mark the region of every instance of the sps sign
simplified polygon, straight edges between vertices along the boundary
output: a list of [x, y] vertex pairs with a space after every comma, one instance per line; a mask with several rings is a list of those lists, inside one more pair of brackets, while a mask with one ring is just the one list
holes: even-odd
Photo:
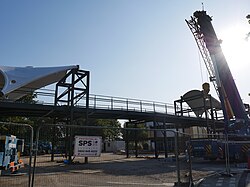
[[74, 156], [83, 157], [99, 157], [101, 153], [101, 148], [102, 138], [98, 136], [75, 136], [74, 154]]

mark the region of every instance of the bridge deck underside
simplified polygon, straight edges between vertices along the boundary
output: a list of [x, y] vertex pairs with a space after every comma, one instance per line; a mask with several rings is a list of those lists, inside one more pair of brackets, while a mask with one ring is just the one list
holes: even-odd
[[[195, 126], [206, 126], [206, 120], [203, 118], [191, 117], [187, 117], [167, 114], [151, 112], [144, 112], [121, 110], [94, 109], [92, 108], [87, 109], [83, 107], [73, 107], [73, 119], [82, 118], [86, 118], [86, 113], [88, 110], [88, 117], [95, 119], [122, 119], [144, 121], [152, 121], [170, 123], [178, 124], [179, 127], [184, 128]], [[70, 118], [71, 112], [70, 107], [66, 106], [57, 106], [38, 104], [28, 104], [20, 103], [4, 102], [0, 102], [0, 112], [1, 116], [13, 116], [36, 117], [49, 117], [53, 118], [55, 117], [61, 119]], [[220, 121], [216, 121], [214, 125], [218, 128], [223, 128], [224, 123]]]

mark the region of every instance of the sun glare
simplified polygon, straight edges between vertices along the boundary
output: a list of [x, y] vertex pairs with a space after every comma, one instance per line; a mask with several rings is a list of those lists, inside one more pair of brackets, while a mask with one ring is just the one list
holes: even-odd
[[250, 37], [247, 41], [247, 34], [249, 31], [248, 32], [247, 28], [237, 26], [224, 30], [221, 34], [219, 38], [220, 39], [222, 39], [222, 44], [221, 44], [223, 52], [231, 69], [238, 70], [246, 68], [250, 63]]

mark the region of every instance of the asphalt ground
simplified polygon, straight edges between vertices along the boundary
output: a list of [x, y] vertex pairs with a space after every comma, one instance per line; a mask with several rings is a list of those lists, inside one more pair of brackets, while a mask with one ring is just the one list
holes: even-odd
[[224, 172], [211, 174], [211, 175], [204, 178], [200, 180], [198, 184], [195, 186], [200, 187], [250, 187], [250, 170], [246, 169], [237, 169], [239, 170], [235, 170], [229, 173]]
[[[124, 187], [128, 186], [143, 187], [154, 186], [171, 187], [177, 182], [176, 167], [175, 160], [170, 159], [166, 159], [163, 157], [155, 159], [151, 156], [145, 156], [138, 158], [132, 157], [128, 158], [124, 155], [118, 155], [111, 153], [106, 153], [98, 157], [89, 158], [89, 164], [84, 163], [84, 158], [75, 158], [76, 164], [66, 164], [62, 161], [66, 159], [59, 155], [57, 155], [55, 163], [50, 161], [50, 155], [42, 155], [38, 156], [36, 165], [34, 185], [35, 187], [58, 186], [62, 187], [75, 186], [79, 187], [84, 186], [107, 187], [112, 186], [114, 187], [119, 186]], [[194, 159], [192, 166], [192, 174], [195, 186], [204, 187], [210, 186], [215, 187], [220, 186], [224, 187], [243, 186], [247, 186], [250, 180], [250, 175], [249, 170], [246, 170], [246, 166], [238, 166], [234, 164], [231, 165], [231, 171], [230, 175], [225, 175], [225, 163], [222, 161], [205, 161], [202, 159]], [[0, 186], [9, 186], [28, 187], [28, 175], [23, 175], [19, 176], [0, 176]], [[188, 172], [186, 163], [181, 161], [180, 166], [184, 175], [181, 175], [181, 181], [188, 181]], [[28, 169], [27, 164], [26, 166], [21, 172], [27, 173]], [[28, 162], [28, 157], [24, 158], [26, 165]]]

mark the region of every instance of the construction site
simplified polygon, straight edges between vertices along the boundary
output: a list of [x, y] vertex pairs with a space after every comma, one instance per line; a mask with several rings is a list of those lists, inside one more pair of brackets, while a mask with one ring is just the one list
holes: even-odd
[[[167, 186], [186, 187], [195, 186], [235, 186], [244, 187], [250, 185], [250, 137], [249, 104], [243, 102], [221, 47], [221, 43], [212, 24], [212, 18], [205, 10], [195, 11], [191, 17], [185, 21], [196, 43], [209, 75], [210, 82], [204, 82], [201, 90], [190, 90], [181, 96], [177, 96], [173, 103], [169, 103], [110, 96], [90, 94], [90, 71], [82, 70], [79, 65], [54, 67], [20, 67], [0, 66], [0, 110], [1, 114], [0, 129], [0, 186], [38, 186], [73, 186], [104, 186]], [[217, 96], [212, 96], [210, 92], [212, 88], [216, 91]], [[43, 89], [49, 85], [54, 85], [54, 89]], [[39, 101], [34, 100], [39, 97]]]

